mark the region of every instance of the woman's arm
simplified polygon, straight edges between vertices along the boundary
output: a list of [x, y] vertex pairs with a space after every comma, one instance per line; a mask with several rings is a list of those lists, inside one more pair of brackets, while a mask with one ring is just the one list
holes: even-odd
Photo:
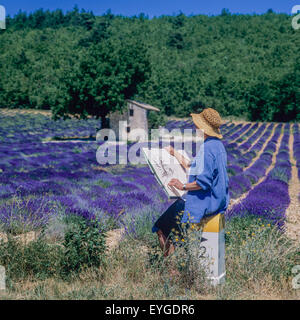
[[178, 161], [186, 170], [189, 169], [190, 165], [190, 161], [185, 158], [185, 157], [175, 150], [172, 146], [169, 146], [165, 148], [167, 152], [168, 152], [178, 160]]
[[171, 179], [171, 181], [167, 184], [170, 186], [172, 186], [178, 189], [178, 190], [182, 190], [193, 191], [199, 190], [202, 188], [196, 183], [198, 182], [194, 181], [191, 183], [187, 183], [184, 190], [184, 187], [183, 189], [184, 184], [177, 179], [173, 178], [175, 179]]

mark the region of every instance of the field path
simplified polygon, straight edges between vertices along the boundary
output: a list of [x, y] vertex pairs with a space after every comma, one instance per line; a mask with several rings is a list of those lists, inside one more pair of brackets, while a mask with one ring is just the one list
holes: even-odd
[[273, 155], [272, 158], [272, 162], [270, 166], [266, 169], [266, 171], [265, 175], [261, 178], [254, 184], [252, 185], [251, 189], [240, 196], [239, 198], [235, 199], [230, 199], [230, 203], [228, 209], [229, 211], [232, 207], [232, 206], [238, 203], [247, 197], [250, 191], [265, 180], [269, 173], [274, 167], [281, 142], [281, 141], [283, 137], [284, 131], [283, 132], [284, 127], [281, 128], [281, 133], [277, 141], [276, 146], [276, 150]]
[[300, 239], [300, 205], [298, 197], [300, 190], [300, 183], [297, 170], [296, 163], [294, 156], [293, 144], [294, 142], [294, 136], [291, 131], [289, 143], [290, 156], [290, 160], [292, 167], [292, 175], [291, 179], [289, 183], [289, 188], [290, 204], [286, 212], [287, 221], [286, 224], [286, 232], [289, 237], [295, 240]]
[[118, 229], [114, 229], [107, 232], [106, 242], [107, 250], [110, 251], [117, 247], [120, 241], [121, 241], [124, 234], [125, 230], [124, 228], [120, 228]]

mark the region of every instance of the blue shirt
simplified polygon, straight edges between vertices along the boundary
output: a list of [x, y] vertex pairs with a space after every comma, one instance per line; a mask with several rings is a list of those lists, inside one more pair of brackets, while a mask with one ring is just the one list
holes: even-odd
[[201, 146], [199, 151], [191, 164], [188, 181], [190, 183], [196, 181], [201, 188], [200, 190], [190, 191], [183, 197], [185, 201], [185, 210], [181, 222], [184, 223], [188, 222], [195, 223], [199, 223], [203, 216], [214, 214], [225, 211], [227, 209], [229, 202], [228, 184], [227, 165], [227, 154], [224, 145], [218, 138], [212, 137], [208, 137]]

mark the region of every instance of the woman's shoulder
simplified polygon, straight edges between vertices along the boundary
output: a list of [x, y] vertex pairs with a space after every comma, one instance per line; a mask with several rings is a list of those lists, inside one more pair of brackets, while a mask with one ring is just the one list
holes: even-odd
[[216, 138], [209, 138], [208, 141], [205, 141], [204, 146], [204, 152], [209, 154], [213, 156], [214, 156], [220, 153], [226, 152], [226, 150], [224, 146], [222, 141], [220, 139]]

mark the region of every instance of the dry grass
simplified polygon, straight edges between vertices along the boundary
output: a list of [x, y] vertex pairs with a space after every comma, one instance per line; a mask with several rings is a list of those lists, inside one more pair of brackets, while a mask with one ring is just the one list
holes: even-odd
[[46, 116], [51, 117], [52, 114], [50, 110], [29, 109], [14, 109], [0, 108], [0, 113], [6, 116], [14, 116], [17, 114], [25, 114], [38, 115], [42, 115]]
[[[27, 279], [14, 283], [8, 281], [7, 291], [0, 293], [0, 299], [77, 299], [81, 300], [104, 299], [196, 299], [200, 300], [213, 299], [248, 299], [259, 300], [270, 299], [275, 300], [300, 299], [300, 290], [293, 289], [291, 283], [292, 275], [286, 275], [287, 257], [298, 248], [295, 244], [285, 239], [283, 235], [279, 237], [275, 236], [276, 231], [273, 231], [266, 236], [262, 233], [256, 237], [248, 237], [244, 245], [237, 239], [231, 238], [227, 245], [226, 258], [226, 266], [227, 274], [226, 283], [215, 288], [203, 281], [196, 283], [195, 279], [187, 278], [187, 274], [172, 275], [170, 271], [177, 265], [174, 256], [168, 260], [162, 258], [157, 246], [150, 246], [137, 240], [125, 239], [111, 249], [108, 254], [106, 267], [95, 270], [86, 270], [70, 281], [64, 281], [58, 278], [53, 278], [38, 281], [33, 279]], [[252, 246], [269, 248], [263, 253], [254, 253], [249, 250]]]

